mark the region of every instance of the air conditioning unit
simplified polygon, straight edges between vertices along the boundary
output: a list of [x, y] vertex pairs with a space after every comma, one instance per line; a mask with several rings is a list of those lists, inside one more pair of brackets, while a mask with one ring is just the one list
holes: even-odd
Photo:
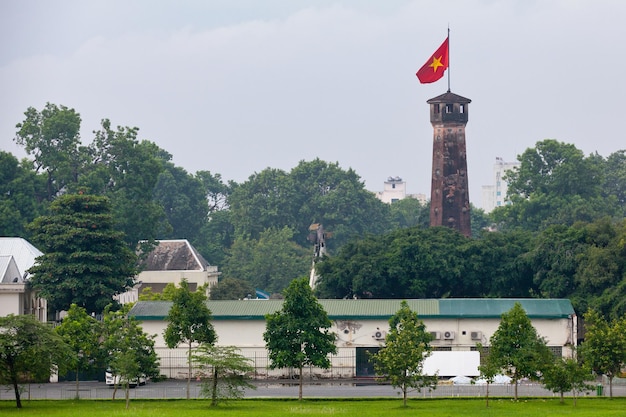
[[472, 331], [470, 335], [472, 340], [482, 340], [482, 332], [478, 331]]
[[385, 331], [377, 330], [376, 331], [372, 333], [372, 338], [374, 338], [376, 340], [385, 340], [386, 334], [386, 332]]
[[432, 340], [440, 340], [441, 338], [441, 332], [435, 331], [431, 331], [430, 334], [432, 336]]
[[455, 338], [455, 332], [453, 331], [447, 331], [443, 332], [443, 339], [447, 340], [451, 340]]

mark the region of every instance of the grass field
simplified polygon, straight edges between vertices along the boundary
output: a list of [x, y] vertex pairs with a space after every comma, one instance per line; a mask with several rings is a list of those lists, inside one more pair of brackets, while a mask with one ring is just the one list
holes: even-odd
[[570, 397], [564, 404], [560, 404], [558, 399], [521, 399], [518, 403], [508, 399], [491, 399], [489, 408], [486, 408], [484, 399], [411, 399], [405, 409], [400, 400], [383, 399], [379, 400], [305, 400], [301, 402], [293, 400], [242, 400], [211, 408], [208, 401], [200, 400], [133, 400], [126, 411], [124, 400], [82, 400], [78, 401], [58, 400], [53, 401], [47, 400], [25, 401], [20, 411], [15, 406], [15, 402], [7, 401], [0, 401], [0, 416], [17, 415], [21, 416], [72, 417], [76, 416], [97, 417], [135, 416], [140, 417], [164, 417], [227, 416], [232, 417], [335, 416], [371, 417], [418, 416], [440, 417], [459, 416], [467, 417], [474, 416], [500, 417], [515, 416], [540, 417], [563, 416], [603, 416], [626, 416], [626, 398], [587, 398], [579, 399], [575, 408]]

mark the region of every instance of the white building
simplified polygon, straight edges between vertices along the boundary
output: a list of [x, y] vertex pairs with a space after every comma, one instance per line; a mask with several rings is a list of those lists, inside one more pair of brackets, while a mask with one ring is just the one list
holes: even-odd
[[413, 198], [419, 200], [421, 204], [426, 204], [427, 199], [425, 194], [406, 194], [406, 182], [402, 180], [403, 179], [397, 176], [395, 177], [388, 177], [387, 181], [384, 182], [384, 191], [376, 192], [375, 194], [378, 199], [385, 203], [390, 204], [405, 198]]
[[150, 287], [153, 293], [161, 293], [166, 285], [172, 283], [178, 286], [183, 278], [188, 282], [190, 290], [195, 291], [198, 287], [207, 284], [207, 296], [210, 288], [218, 282], [219, 273], [217, 266], [210, 265], [188, 241], [184, 239], [164, 240], [157, 241], [157, 245], [140, 263], [141, 272], [137, 276], [134, 288], [118, 296], [118, 301], [123, 304], [137, 301], [139, 295], [145, 288]]
[[521, 162], [505, 162], [501, 157], [496, 157], [496, 161], [493, 167], [493, 185], [482, 185], [482, 207], [486, 214], [487, 213], [491, 212], [494, 208], [510, 204], [510, 202], [507, 198], [508, 185], [504, 178], [507, 171], [519, 168]]
[[31, 314], [44, 323], [47, 319], [47, 305], [46, 300], [38, 297], [36, 293], [29, 288], [27, 284], [30, 277], [28, 271], [35, 263], [36, 258], [44, 254], [23, 238], [12, 237], [0, 237], [0, 316], [5, 316], [11, 314], [18, 315]]
[[[425, 365], [426, 372], [437, 373], [440, 377], [461, 375], [478, 376], [479, 355], [476, 346], [477, 342], [488, 346], [490, 338], [499, 326], [502, 314], [510, 310], [516, 302], [520, 302], [540, 335], [546, 339], [549, 347], [557, 356], [570, 357], [577, 340], [577, 318], [569, 300], [559, 299], [416, 299], [407, 301], [411, 309], [417, 313], [433, 336], [434, 355]], [[332, 331], [336, 333], [338, 353], [331, 357], [332, 366], [329, 370], [307, 369], [307, 375], [316, 378], [337, 378], [374, 377], [373, 367], [369, 360], [369, 354], [378, 350], [384, 342], [389, 318], [399, 310], [401, 300], [349, 300], [318, 300], [333, 322]], [[290, 370], [281, 369], [271, 370], [263, 336], [266, 324], [265, 316], [281, 309], [283, 300], [216, 301], [211, 299], [207, 304], [214, 318], [212, 322], [218, 337], [217, 345], [238, 347], [243, 355], [252, 361], [257, 377], [289, 377]], [[172, 304], [168, 301], [145, 301], [136, 303], [129, 314], [142, 322], [142, 326], [145, 332], [156, 335], [155, 347], [160, 359], [161, 373], [170, 378], [186, 377], [186, 352], [184, 348], [168, 349], [162, 336], [167, 324], [165, 318]]]

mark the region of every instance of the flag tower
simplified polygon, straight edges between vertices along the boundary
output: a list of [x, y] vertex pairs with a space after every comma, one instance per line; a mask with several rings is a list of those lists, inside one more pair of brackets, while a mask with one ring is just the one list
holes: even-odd
[[[470, 204], [469, 199], [465, 127], [468, 121], [468, 106], [471, 100], [450, 92], [449, 70], [448, 72], [448, 92], [426, 101], [430, 106], [430, 120], [433, 127], [433, 151], [430, 210], [430, 226], [447, 226], [455, 229], [467, 237], [471, 236]], [[449, 68], [449, 35], [444, 42], [416, 74], [421, 83], [430, 83], [438, 80], [443, 77], [445, 70]]]

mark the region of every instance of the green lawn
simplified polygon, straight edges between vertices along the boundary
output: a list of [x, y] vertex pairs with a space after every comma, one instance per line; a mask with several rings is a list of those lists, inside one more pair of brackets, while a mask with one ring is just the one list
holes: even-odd
[[496, 417], [517, 416], [539, 417], [562, 416], [624, 416], [626, 412], [626, 398], [587, 398], [579, 399], [575, 408], [570, 397], [564, 404], [560, 404], [558, 399], [524, 399], [517, 402], [507, 399], [490, 399], [490, 407], [486, 409], [484, 399], [412, 399], [404, 409], [400, 400], [305, 400], [301, 402], [294, 400], [240, 400], [212, 409], [206, 400], [132, 400], [128, 411], [123, 400], [82, 400], [78, 401], [62, 400], [44, 400], [24, 401], [22, 410], [16, 409], [14, 401], [0, 401], [0, 415], [5, 416], [17, 415], [22, 416], [71, 417], [75, 416], [100, 417], [132, 416], [141, 417], [180, 417], [209, 416], [250, 417], [315, 416], [338, 416], [371, 417], [418, 416], [440, 417], [459, 416], [467, 417], [476, 416]]

